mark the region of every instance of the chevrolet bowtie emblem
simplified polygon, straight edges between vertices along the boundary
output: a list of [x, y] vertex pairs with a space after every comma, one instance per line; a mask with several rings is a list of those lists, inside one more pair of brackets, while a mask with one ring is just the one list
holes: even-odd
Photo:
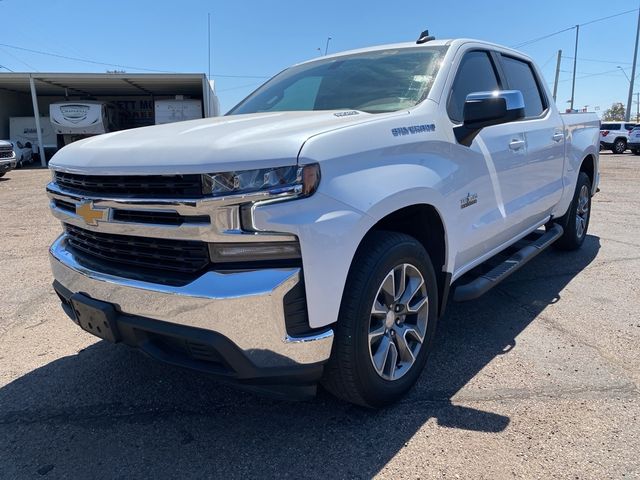
[[97, 226], [98, 221], [104, 221], [108, 220], [109, 209], [94, 208], [92, 201], [84, 201], [77, 204], [76, 207], [76, 214], [81, 217], [82, 217], [86, 224], [93, 226]]

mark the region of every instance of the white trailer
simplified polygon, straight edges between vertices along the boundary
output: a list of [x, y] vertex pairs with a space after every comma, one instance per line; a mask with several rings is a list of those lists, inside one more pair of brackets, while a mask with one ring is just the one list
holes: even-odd
[[[34, 153], [38, 152], [39, 143], [35, 117], [10, 117], [10, 139], [14, 141], [19, 141], [23, 144], [30, 142], [32, 146]], [[41, 135], [44, 149], [56, 148], [57, 144], [56, 135], [50, 122], [49, 117], [41, 117], [40, 120]]]
[[107, 102], [95, 101], [70, 101], [68, 102], [59, 102], [50, 104], [50, 118], [54, 131], [58, 137], [58, 146], [66, 145], [80, 139], [114, 131], [118, 129], [118, 114], [115, 107]]
[[175, 99], [156, 100], [154, 105], [155, 121], [156, 125], [203, 118], [202, 101], [194, 99], [183, 99], [177, 98]]

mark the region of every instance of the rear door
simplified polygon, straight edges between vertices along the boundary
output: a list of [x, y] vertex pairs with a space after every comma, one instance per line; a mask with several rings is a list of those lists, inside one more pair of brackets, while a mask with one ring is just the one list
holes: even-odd
[[508, 129], [514, 129], [525, 137], [525, 155], [498, 158], [496, 168], [503, 197], [508, 229], [504, 232], [508, 236], [513, 237], [545, 220], [560, 199], [563, 191], [563, 176], [565, 149], [565, 136], [564, 125], [558, 112], [551, 107], [541, 80], [532, 64], [525, 60], [504, 54], [499, 54], [501, 69], [507, 89], [521, 91], [525, 104], [525, 118], [509, 125]]

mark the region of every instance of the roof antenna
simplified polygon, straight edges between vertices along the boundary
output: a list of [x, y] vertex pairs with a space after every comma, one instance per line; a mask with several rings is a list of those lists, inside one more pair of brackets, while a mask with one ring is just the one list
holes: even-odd
[[430, 41], [435, 40], [435, 36], [433, 36], [429, 35], [429, 31], [425, 29], [420, 35], [417, 41], [416, 40], [416, 44], [422, 44]]

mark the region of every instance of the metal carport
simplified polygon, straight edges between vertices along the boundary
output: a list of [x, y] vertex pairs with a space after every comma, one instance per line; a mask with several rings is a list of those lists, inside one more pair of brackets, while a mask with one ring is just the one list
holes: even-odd
[[39, 143], [40, 156], [42, 167], [47, 165], [41, 135], [40, 118], [40, 108], [46, 106], [53, 101], [64, 99], [86, 99], [104, 97], [138, 97], [143, 96], [151, 98], [181, 95], [202, 100], [204, 118], [219, 114], [213, 85], [204, 74], [106, 73], [4, 73], [0, 74], [0, 138], [7, 136], [9, 117], [22, 115], [27, 116], [32, 113], [35, 119]]

